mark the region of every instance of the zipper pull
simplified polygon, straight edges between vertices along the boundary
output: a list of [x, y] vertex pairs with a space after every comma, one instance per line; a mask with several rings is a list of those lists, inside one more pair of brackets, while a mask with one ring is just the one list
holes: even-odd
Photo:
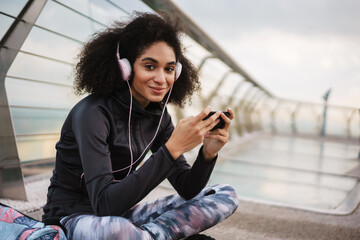
[[84, 173], [82, 173], [80, 177], [80, 188], [82, 188], [83, 179], [84, 175]]

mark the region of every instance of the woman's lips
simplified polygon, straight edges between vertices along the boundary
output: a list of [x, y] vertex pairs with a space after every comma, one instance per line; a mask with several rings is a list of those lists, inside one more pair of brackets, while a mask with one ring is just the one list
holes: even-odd
[[150, 87], [155, 94], [162, 94], [165, 89], [165, 88], [151, 87]]

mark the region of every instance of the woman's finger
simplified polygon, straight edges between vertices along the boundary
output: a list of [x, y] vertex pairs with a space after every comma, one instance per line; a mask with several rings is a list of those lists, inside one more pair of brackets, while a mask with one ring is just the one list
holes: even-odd
[[197, 115], [194, 117], [194, 120], [197, 121], [201, 121], [210, 113], [211, 109], [211, 107], [209, 106], [207, 107]]
[[209, 132], [210, 132], [210, 130], [214, 128], [220, 121], [220, 120], [215, 118], [215, 120], [211, 123], [208, 125], [204, 127], [204, 133]]
[[225, 124], [223, 128], [223, 129], [228, 130], [230, 126], [231, 122], [231, 120], [235, 117], [233, 117], [234, 115], [231, 109], [227, 108], [229, 109], [227, 109], [230, 115], [229, 116], [228, 118], [224, 113], [221, 113], [221, 118], [224, 120]]
[[[202, 127], [208, 128], [208, 126], [212, 125], [217, 119], [218, 118], [220, 117], [221, 112], [215, 112], [215, 113], [208, 118], [209, 119], [203, 120], [202, 121]], [[213, 126], [214, 127], [216, 124]], [[210, 129], [212, 129], [211, 127]]]
[[233, 110], [231, 108], [227, 108], [227, 110], [230, 114], [229, 119], [232, 120], [236, 117], [235, 116]]

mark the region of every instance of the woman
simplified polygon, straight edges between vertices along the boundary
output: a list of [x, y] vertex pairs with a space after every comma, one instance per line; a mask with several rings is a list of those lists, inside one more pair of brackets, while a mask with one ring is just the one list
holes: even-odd
[[[210, 111], [209, 106], [196, 116], [180, 120], [175, 129], [165, 105], [170, 102], [180, 106], [200, 87], [196, 70], [187, 58], [183, 55], [176, 25], [166, 17], [163, 18], [153, 14], [139, 14], [127, 24], [119, 23], [108, 29], [95, 35], [84, 47], [80, 55], [80, 60], [76, 67], [75, 86], [78, 94], [87, 93], [91, 94], [78, 103], [70, 112], [62, 127], [60, 140], [56, 145], [56, 164], [48, 191], [48, 199], [44, 209], [43, 221], [51, 224], [59, 222], [67, 231], [68, 239], [179, 239], [195, 234], [214, 225], [231, 215], [237, 209], [237, 198], [233, 189], [227, 185], [220, 185], [204, 188], [215, 164], [218, 152], [228, 140], [230, 123], [234, 113], [229, 108], [230, 118], [219, 112], [203, 121]], [[137, 204], [166, 177], [180, 195], [170, 196], [147, 203]], [[191, 168], [182, 154], [197, 146], [203, 142], [197, 158]], [[218, 122], [218, 116], [225, 120], [225, 127], [214, 131], [210, 131]], [[149, 149], [153, 153], [141, 167], [137, 168]]]

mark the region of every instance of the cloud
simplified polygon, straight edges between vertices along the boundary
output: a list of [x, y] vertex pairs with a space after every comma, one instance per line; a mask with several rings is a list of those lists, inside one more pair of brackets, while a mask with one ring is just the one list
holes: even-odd
[[184, 0], [176, 0], [175, 3], [179, 5], [198, 24], [209, 32], [214, 31], [222, 31], [222, 29], [226, 31], [257, 31], [260, 29], [271, 28], [276, 25], [281, 31], [294, 32], [299, 32], [303, 34], [315, 34], [320, 32], [349, 34], [360, 33], [360, 15], [357, 13], [360, 8], [360, 2], [356, 0], [341, 1], [337, 0], [324, 0], [312, 1], [294, 0], [290, 1], [276, 0], [255, 0], [251, 1], [245, 0], [229, 0], [223, 3], [213, 0], [200, 1]]
[[183, 1], [176, 1], [192, 19], [228, 53], [247, 72], [257, 81], [277, 96], [307, 101], [322, 102], [321, 97], [328, 88], [333, 88], [331, 100], [333, 104], [360, 106], [360, 94], [347, 94], [360, 86], [360, 24], [360, 16], [356, 9], [360, 9], [360, 2], [353, 0], [344, 2], [332, 0], [306, 1], [297, 0], [289, 2], [277, 0], [231, 1], [221, 4], [217, 1]]

